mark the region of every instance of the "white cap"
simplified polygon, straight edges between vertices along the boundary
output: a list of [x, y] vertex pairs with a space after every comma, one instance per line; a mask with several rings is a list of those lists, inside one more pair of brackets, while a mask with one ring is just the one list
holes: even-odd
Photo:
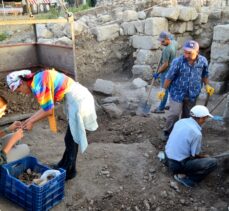
[[190, 114], [192, 117], [197, 117], [199, 118], [208, 116], [212, 118], [213, 117], [209, 112], [208, 108], [202, 105], [197, 105], [195, 106], [191, 109]]

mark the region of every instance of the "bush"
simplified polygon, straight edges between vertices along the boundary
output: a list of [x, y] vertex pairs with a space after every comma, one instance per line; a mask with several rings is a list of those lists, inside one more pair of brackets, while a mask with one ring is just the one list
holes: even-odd
[[0, 41], [5, 41], [3, 40], [7, 39], [8, 35], [5, 33], [0, 33]]

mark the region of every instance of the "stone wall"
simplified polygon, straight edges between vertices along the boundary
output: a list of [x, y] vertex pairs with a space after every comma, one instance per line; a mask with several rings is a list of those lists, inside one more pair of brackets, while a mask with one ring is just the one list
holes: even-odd
[[217, 90], [215, 91], [220, 92], [221, 92], [229, 88], [229, 24], [225, 24], [227, 25], [218, 25], [214, 27], [213, 41], [211, 47], [211, 61], [209, 69], [211, 83], [215, 86]]

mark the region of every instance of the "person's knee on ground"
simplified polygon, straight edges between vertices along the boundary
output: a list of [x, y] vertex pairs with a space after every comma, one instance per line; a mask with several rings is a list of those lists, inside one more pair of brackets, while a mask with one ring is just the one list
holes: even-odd
[[10, 151], [7, 155], [6, 158], [7, 156], [7, 162], [10, 162], [15, 161], [24, 157], [28, 156], [30, 154], [30, 150], [28, 145], [26, 144], [18, 144], [20, 145], [15, 145]]

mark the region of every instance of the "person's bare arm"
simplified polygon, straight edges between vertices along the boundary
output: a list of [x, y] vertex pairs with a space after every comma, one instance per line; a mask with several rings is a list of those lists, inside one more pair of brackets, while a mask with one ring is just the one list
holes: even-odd
[[166, 79], [164, 83], [163, 88], [166, 89], [170, 86], [171, 82], [171, 80], [167, 79]]
[[33, 124], [51, 115], [52, 115], [52, 111], [51, 109], [47, 111], [45, 111], [42, 109], [39, 110], [28, 119], [23, 122], [22, 124], [22, 128], [24, 129], [31, 130], [33, 128]]
[[159, 67], [158, 72], [158, 73], [162, 73], [163, 72], [168, 68], [169, 64], [169, 62], [167, 61], [165, 62]]

